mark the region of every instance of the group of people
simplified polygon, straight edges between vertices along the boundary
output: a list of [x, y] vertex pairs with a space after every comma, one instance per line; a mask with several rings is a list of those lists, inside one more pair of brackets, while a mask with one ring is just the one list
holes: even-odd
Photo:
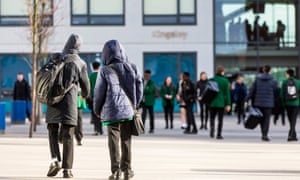
[[[289, 68], [286, 72], [286, 79], [278, 84], [271, 74], [271, 67], [268, 65], [261, 67], [252, 86], [248, 89], [244, 81], [243, 75], [239, 74], [232, 83], [224, 75], [226, 70], [221, 66], [216, 66], [216, 75], [208, 80], [206, 72], [201, 72], [199, 80], [195, 83], [189, 78], [189, 72], [182, 73], [180, 81], [174, 85], [170, 76], [166, 77], [164, 83], [160, 89], [160, 96], [164, 110], [165, 124], [166, 129], [173, 129], [173, 116], [174, 106], [177, 105], [180, 107], [180, 111], [182, 123], [182, 128], [185, 134], [197, 134], [198, 131], [193, 110], [194, 105], [198, 102], [200, 110], [200, 130], [205, 129], [210, 129], [210, 137], [219, 139], [223, 139], [222, 133], [224, 113], [234, 111], [237, 115], [237, 124], [245, 123], [246, 113], [247, 106], [251, 105], [258, 108], [263, 113], [263, 119], [260, 123], [261, 131], [263, 141], [271, 141], [268, 135], [269, 130], [271, 115], [274, 114], [274, 123], [275, 125], [281, 114], [283, 125], [285, 122], [285, 111], [286, 111], [290, 126], [287, 141], [297, 141], [296, 129], [296, 123], [299, 104], [300, 103], [299, 94], [300, 90], [299, 81], [295, 79], [295, 71]], [[144, 73], [144, 97], [142, 102], [143, 112], [143, 120], [145, 123], [146, 111], [149, 110], [150, 114], [150, 128], [149, 133], [154, 133], [154, 119], [153, 108], [155, 97], [155, 84], [150, 78], [151, 71], [147, 69]], [[212, 101], [208, 103], [201, 102], [203, 97], [208, 81], [214, 81], [218, 83], [219, 91]], [[218, 126], [215, 128], [215, 121], [217, 116]], [[217, 128], [217, 134], [214, 133]]]
[[[47, 176], [53, 177], [63, 168], [63, 178], [72, 178], [74, 149], [73, 137], [76, 132], [81, 132], [81, 110], [84, 106], [80, 101], [87, 99], [94, 125], [95, 135], [103, 133], [102, 124], [107, 126], [108, 142], [111, 164], [111, 171], [110, 180], [117, 180], [123, 175], [124, 179], [129, 179], [133, 177], [134, 173], [131, 166], [131, 127], [136, 109], [142, 108], [142, 120], [145, 125], [148, 110], [150, 117], [149, 133], [154, 133], [154, 107], [155, 99], [159, 96], [162, 100], [165, 117], [165, 129], [173, 129], [173, 111], [176, 104], [180, 106], [180, 112], [182, 120], [182, 128], [185, 134], [197, 134], [198, 130], [195, 119], [193, 108], [197, 101], [200, 105], [200, 129], [209, 129], [211, 138], [223, 139], [222, 133], [224, 113], [231, 111], [232, 100], [235, 104], [238, 116], [238, 124], [245, 119], [245, 105], [250, 103], [261, 111], [263, 115], [260, 125], [263, 141], [270, 141], [268, 134], [271, 115], [279, 100], [285, 108], [290, 125], [288, 136], [288, 141], [297, 141], [296, 123], [300, 101], [300, 81], [294, 78], [295, 72], [291, 69], [286, 70], [286, 80], [282, 81], [279, 87], [271, 74], [271, 67], [267, 65], [262, 67], [249, 91], [243, 81], [242, 75], [238, 76], [234, 84], [230, 85], [229, 81], [225, 76], [225, 68], [217, 65], [214, 77], [208, 79], [206, 72], [200, 72], [200, 78], [195, 84], [190, 78], [189, 72], [183, 72], [180, 80], [175, 86], [170, 76], [166, 78], [161, 88], [157, 88], [155, 84], [151, 79], [151, 70], [145, 70], [143, 78], [136, 66], [129, 61], [124, 48], [116, 39], [105, 42], [102, 52], [103, 67], [97, 62], [93, 63], [94, 72], [88, 76], [86, 63], [78, 56], [81, 44], [80, 35], [72, 34], [67, 41], [62, 52], [68, 60], [63, 69], [64, 77], [63, 82], [66, 87], [73, 85], [61, 101], [53, 105], [48, 105], [46, 114], [51, 160]], [[210, 80], [216, 82], [219, 90], [215, 97], [208, 103], [202, 102], [207, 84]], [[23, 86], [29, 90], [28, 86], [20, 75], [20, 79], [15, 86]], [[75, 136], [79, 146], [81, 144], [82, 134]], [[59, 144], [60, 140], [63, 145], [63, 151], [61, 156]], [[215, 118], [219, 119], [218, 124], [215, 128]], [[20, 92], [16, 91], [16, 97], [21, 96]]]

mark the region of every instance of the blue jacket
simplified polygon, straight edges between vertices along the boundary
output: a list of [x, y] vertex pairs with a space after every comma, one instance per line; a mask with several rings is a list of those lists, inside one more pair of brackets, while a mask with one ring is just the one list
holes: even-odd
[[247, 95], [247, 88], [245, 84], [244, 83], [240, 84], [239, 83], [235, 83], [233, 93], [233, 98], [234, 102], [241, 102], [245, 101], [245, 99]]
[[267, 73], [263, 73], [256, 77], [255, 81], [250, 89], [249, 95], [247, 96], [246, 100], [252, 99], [254, 102], [255, 103], [252, 102], [253, 105], [258, 107], [267, 108], [272, 108], [274, 107], [275, 95], [276, 95], [277, 83], [271, 75]]
[[[135, 107], [138, 107], [142, 99], [143, 93], [143, 87], [142, 78], [135, 65], [128, 62], [127, 57], [124, 50], [122, 46], [117, 40], [111, 40], [105, 43], [102, 53], [103, 66], [101, 67], [97, 77], [97, 79], [94, 91], [94, 111], [96, 115], [101, 115], [101, 120], [102, 118], [104, 124], [110, 124], [124, 121], [133, 119], [134, 112], [130, 100], [132, 101]], [[121, 85], [125, 85], [129, 98], [127, 96]], [[110, 67], [113, 66], [114, 70]], [[118, 74], [117, 76], [116, 71]]]

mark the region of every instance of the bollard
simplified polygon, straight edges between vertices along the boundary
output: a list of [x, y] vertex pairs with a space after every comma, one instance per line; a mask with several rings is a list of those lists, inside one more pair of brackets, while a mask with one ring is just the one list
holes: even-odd
[[6, 121], [5, 116], [6, 118], [5, 104], [6, 103], [2, 102], [0, 104], [0, 133], [3, 134], [5, 133], [6, 123]]
[[25, 124], [26, 116], [26, 101], [17, 100], [12, 102], [11, 117], [11, 123], [14, 124]]

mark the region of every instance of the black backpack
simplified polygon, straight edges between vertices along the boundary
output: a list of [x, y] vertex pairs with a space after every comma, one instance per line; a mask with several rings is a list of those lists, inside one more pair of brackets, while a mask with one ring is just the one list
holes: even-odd
[[212, 100], [216, 97], [219, 92], [219, 87], [217, 82], [215, 81], [208, 81], [203, 92], [201, 101], [205, 104], [210, 104]]
[[37, 100], [41, 103], [48, 105], [53, 105], [59, 102], [63, 99], [65, 95], [73, 86], [73, 84], [69, 87], [64, 87], [63, 80], [63, 70], [64, 66], [67, 62], [67, 57], [60, 53], [54, 53], [50, 58], [49, 62], [42, 67], [37, 73], [36, 82], [36, 94]]
[[285, 91], [285, 99], [288, 100], [294, 100], [298, 99], [299, 95], [298, 89], [296, 84], [295, 80], [291, 79], [288, 79], [286, 84]]

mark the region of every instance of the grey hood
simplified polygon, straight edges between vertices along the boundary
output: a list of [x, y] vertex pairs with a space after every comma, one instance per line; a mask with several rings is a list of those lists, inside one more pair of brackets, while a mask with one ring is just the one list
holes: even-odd
[[80, 36], [76, 34], [71, 34], [66, 43], [64, 47], [63, 52], [65, 54], [78, 54], [80, 49], [81, 43], [82, 45], [82, 40]]
[[128, 62], [126, 52], [125, 54], [125, 50], [121, 44], [116, 40], [109, 40], [111, 41], [107, 41], [104, 46], [102, 52], [102, 61], [104, 65], [108, 65], [114, 63], [123, 63]]

